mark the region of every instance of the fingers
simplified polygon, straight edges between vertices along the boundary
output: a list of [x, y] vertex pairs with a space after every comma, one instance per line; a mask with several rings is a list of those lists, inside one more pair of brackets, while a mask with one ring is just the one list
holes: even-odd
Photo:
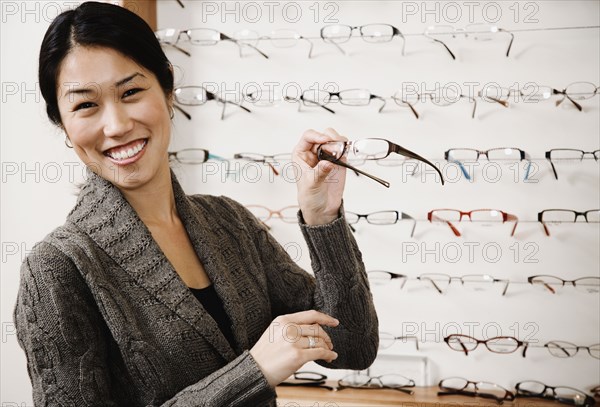
[[311, 342], [308, 338], [310, 337], [314, 338], [315, 344], [317, 346], [321, 346], [330, 350], [334, 349], [333, 348], [333, 344], [329, 336], [325, 330], [321, 326], [316, 324], [310, 325], [301, 325], [297, 326], [300, 335], [304, 341], [307, 341], [307, 348], [310, 348]]
[[310, 129], [304, 132], [300, 140], [296, 146], [294, 151], [299, 154], [309, 152], [315, 155], [317, 150], [318, 145], [331, 141], [347, 141], [347, 139], [339, 134], [335, 130], [331, 128], [327, 128], [321, 133], [318, 132], [312, 129]]
[[329, 326], [334, 327], [340, 324], [338, 320], [324, 313], [314, 310], [308, 310], [290, 314], [283, 315], [277, 318], [283, 323], [294, 323], [300, 325], [310, 325], [315, 324]]

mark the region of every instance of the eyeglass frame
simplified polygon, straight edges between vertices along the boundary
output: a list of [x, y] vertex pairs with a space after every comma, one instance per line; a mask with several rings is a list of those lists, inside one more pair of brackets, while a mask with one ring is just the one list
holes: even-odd
[[599, 93], [600, 87], [590, 82], [573, 82], [565, 87], [562, 91], [552, 87], [552, 95], [563, 95], [562, 99], [556, 101], [555, 104], [557, 107], [566, 99], [568, 99], [580, 112], [583, 111], [583, 107], [569, 96], [567, 90], [571, 85], [579, 83], [588, 83], [595, 87], [594, 91], [590, 97], [585, 99], [591, 98]]
[[[207, 149], [195, 148], [187, 148], [176, 151], [167, 152], [169, 161], [172, 159], [182, 164], [201, 164], [206, 162], [210, 159], [212, 159], [229, 162], [228, 160], [220, 156], [212, 154]], [[196, 163], [186, 163], [182, 162], [178, 159], [177, 155], [183, 152], [187, 152], [188, 151], [201, 151], [205, 153], [205, 158], [202, 162]]]
[[[516, 215], [495, 209], [488, 208], [480, 209], [473, 210], [465, 212], [456, 209], [442, 208], [438, 208], [440, 209], [435, 209], [428, 212], [427, 217], [430, 223], [432, 224], [434, 215], [433, 212], [438, 211], [452, 211], [459, 212], [460, 216], [458, 222], [461, 222], [464, 215], [467, 215], [470, 221], [472, 222], [471, 217], [472, 212], [486, 211], [495, 211], [501, 214], [503, 219], [502, 222], [503, 223], [514, 221], [515, 223], [511, 233], [511, 237], [513, 237], [518, 224], [518, 218]], [[447, 223], [450, 228], [453, 232], [455, 236], [460, 237], [462, 236], [456, 227], [451, 223], [452, 221], [441, 219], [443, 218], [439, 218], [435, 221]]]
[[213, 31], [219, 35], [219, 39], [214, 42], [216, 43], [208, 45], [214, 45], [221, 41], [229, 41], [234, 43], [238, 46], [239, 52], [240, 57], [242, 57], [242, 46], [247, 46], [253, 49], [265, 58], [269, 60], [269, 56], [256, 47], [250, 44], [240, 42], [240, 41], [223, 33], [218, 30], [210, 28], [200, 27], [198, 28], [189, 28], [185, 29], [169, 28], [165, 28], [154, 31], [155, 34], [160, 31], [167, 30], [177, 30], [177, 39], [173, 42], [164, 42], [158, 41], [162, 45], [169, 45], [188, 56], [191, 56], [191, 53], [182, 48], [177, 45], [180, 41], [181, 36], [184, 32], [188, 39], [185, 41], [189, 41], [193, 45], [198, 45], [191, 41], [191, 36], [190, 31], [198, 30], [207, 31]]
[[549, 161], [554, 174], [556, 180], [558, 180], [558, 175], [554, 163], [551, 158], [552, 152], [557, 151], [573, 151], [582, 153], [580, 160], [581, 162], [587, 154], [591, 154], [596, 162], [599, 160], [597, 156], [600, 152], [600, 150], [596, 150], [588, 152], [582, 150], [567, 148], [560, 148], [556, 149], [552, 149], [545, 152], [545, 158]]
[[[472, 112], [471, 118], [474, 119], [477, 106], [477, 103], [474, 97], [461, 94], [463, 93], [457, 95], [458, 99], [447, 104], [442, 104], [436, 103], [434, 98], [436, 94], [434, 90], [434, 92], [415, 93], [418, 98], [421, 103], [429, 97], [430, 101], [437, 106], [445, 107], [456, 103], [463, 98], [468, 99], [472, 101], [474, 105]], [[415, 115], [419, 118], [419, 116], [414, 107], [411, 103], [407, 101], [402, 97], [398, 97], [397, 95], [400, 91], [397, 91], [390, 97], [395, 101], [397, 105], [400, 105], [399, 101], [400, 102], [409, 106]]]
[[[544, 213], [553, 211], [568, 212], [574, 213], [575, 217], [572, 222], [559, 222], [562, 223], [576, 223], [579, 216], [583, 216], [587, 224], [588, 223], [594, 223], [588, 221], [587, 214], [590, 212], [596, 212], [600, 211], [600, 209], [596, 209], [588, 210], [583, 212], [579, 212], [574, 210], [566, 209], [546, 209], [539, 212], [537, 216], [538, 222], [541, 223], [547, 236], [550, 236], [550, 232], [548, 227], [543, 219]], [[549, 222], [559, 223], [555, 221], [551, 221]]]
[[[562, 281], [561, 287], [565, 287], [567, 284], [571, 284], [575, 289], [576, 287], [576, 283], [578, 280], [585, 279], [594, 279], [596, 278], [600, 280], [600, 277], [591, 276], [587, 277], [581, 277], [577, 279], [573, 280], [565, 280], [559, 277], [554, 276], [550, 275], [536, 275], [532, 276], [528, 276], [527, 280], [529, 284], [535, 285], [533, 281], [535, 278], [544, 277], [550, 277]], [[557, 293], [556, 292], [552, 287], [545, 283], [543, 285], [553, 294]]]
[[[338, 390], [336, 388], [329, 386], [325, 385], [326, 381], [328, 377], [325, 375], [317, 372], [305, 371], [298, 371], [293, 373], [294, 379], [296, 380], [300, 380], [304, 381], [300, 383], [288, 382], [284, 381], [278, 384], [278, 386], [289, 387], [316, 387], [325, 388], [332, 391]], [[318, 378], [303, 378], [297, 377], [303, 374], [310, 374], [318, 376]]]
[[[448, 285], [450, 285], [453, 280], [457, 280], [461, 281], [461, 285], [465, 286], [465, 282], [463, 279], [466, 277], [487, 277], [491, 279], [491, 283], [505, 283], [504, 289], [501, 296], [505, 295], [509, 286], [510, 282], [509, 280], [501, 279], [497, 279], [490, 275], [486, 274], [474, 274], [464, 275], [460, 277], [454, 277], [441, 273], [425, 273], [415, 277], [420, 281], [425, 281], [423, 276], [441, 276], [448, 277]], [[429, 281], [438, 292], [440, 294], [445, 294], [431, 278], [427, 281]]]
[[[515, 397], [526, 398], [535, 398], [550, 399], [558, 401], [562, 403], [567, 404], [576, 405], [568, 400], [564, 400], [559, 398], [556, 393], [556, 389], [563, 388], [573, 390], [580, 394], [585, 396], [584, 404], [576, 404], [581, 406], [587, 407], [595, 405], [595, 400], [590, 396], [584, 392], [578, 389], [572, 387], [566, 386], [549, 386], [541, 382], [533, 380], [529, 380], [525, 381], [519, 382], [515, 385], [516, 392], [515, 393]], [[527, 394], [520, 393], [520, 391], [527, 391], [520, 389], [520, 385], [528, 382], [537, 383], [544, 386], [544, 390], [541, 393]], [[546, 395], [548, 390], [552, 390], [552, 395]], [[532, 393], [531, 391], [526, 393]]]
[[[423, 34], [424, 36], [433, 40], [443, 45], [444, 47], [449, 53], [453, 60], [456, 60], [456, 56], [444, 42], [438, 39], [434, 38], [429, 34], [428, 34], [427, 30], [436, 27], [451, 27], [453, 31], [447, 33], [448, 35], [452, 35], [453, 37], [457, 35], [464, 34], [466, 39], [467, 36], [468, 38], [468, 34], [479, 33], [477, 32], [470, 32], [463, 28], [455, 28], [449, 25], [443, 26], [431, 26], [427, 28]], [[505, 56], [508, 57], [514, 40], [514, 34], [509, 31], [496, 26], [491, 25], [490, 28], [494, 28], [498, 31], [490, 31], [490, 33], [508, 33], [511, 37]], [[480, 24], [470, 24], [473, 25], [482, 25]], [[487, 32], [482, 31], [483, 34]]]
[[[218, 95], [208, 90], [203, 86], [188, 85], [175, 88], [173, 92], [175, 98], [175, 102], [173, 106], [184, 115], [189, 120], [191, 120], [191, 115], [179, 105], [188, 106], [201, 106], [214, 99], [218, 103], [222, 103], [223, 105], [221, 116], [221, 120], [224, 120], [226, 105], [231, 104], [236, 106], [240, 108], [249, 113], [252, 113], [252, 111], [241, 104], [240, 104], [220, 98]], [[191, 89], [191, 88], [198, 89], [202, 89], [206, 95], [206, 100], [202, 101], [202, 103], [197, 104], [185, 103], [178, 101], [176, 93], [178, 90]]]
[[[526, 352], [528, 348], [529, 344], [527, 342], [521, 341], [514, 337], [506, 336], [501, 336], [489, 338], [484, 340], [480, 340], [471, 336], [462, 334], [452, 334], [447, 336], [443, 339], [446, 344], [453, 350], [461, 352], [464, 352], [466, 356], [477, 348], [479, 344], [484, 344], [488, 351], [494, 353], [503, 354], [507, 354], [516, 352], [519, 347], [523, 346], [522, 357], [526, 357]], [[487, 342], [491, 341], [497, 339], [510, 339], [516, 341], [516, 346], [514, 350], [510, 352], [498, 352], [493, 350], [488, 346]], [[462, 345], [463, 350], [458, 350], [453, 348], [449, 343], [451, 339], [457, 337], [461, 337], [471, 339], [476, 342], [475, 347], [470, 350], [463, 346]]]
[[[358, 389], [373, 389], [371, 390], [389, 389], [399, 391], [409, 395], [411, 395], [415, 392], [409, 389], [416, 386], [416, 385], [413, 379], [411, 379], [399, 374], [387, 374], [376, 376], [371, 376], [367, 374], [357, 373], [353, 373], [355, 374], [350, 374], [338, 380], [338, 384], [337, 389], [338, 391], [349, 388]], [[384, 385], [380, 378], [386, 376], [399, 376], [405, 379], [408, 379], [409, 384], [405, 386], [393, 387]], [[362, 376], [370, 378], [364, 385], [360, 386], [349, 386], [342, 384], [342, 381], [351, 376]], [[372, 387], [368, 385], [374, 380], [378, 380], [381, 386], [379, 387]]]
[[381, 345], [381, 335], [390, 335], [389, 339], [393, 340], [392, 341], [390, 345], [385, 347], [379, 346], [379, 349], [387, 349], [391, 347], [396, 341], [400, 341], [401, 340], [405, 342], [409, 339], [415, 341], [415, 345], [417, 350], [420, 350], [419, 345], [419, 341], [417, 337], [412, 335], [404, 336], [396, 336], [390, 333], [386, 332], [379, 332], [380, 341], [379, 342]]
[[[267, 164], [271, 169], [275, 175], [279, 175], [279, 171], [274, 167], [269, 159], [270, 159], [274, 162], [278, 162], [275, 157], [279, 155], [284, 155], [289, 156], [289, 159], [291, 159], [291, 153], [283, 153], [271, 155], [267, 155], [258, 153], [234, 153], [234, 159], [242, 159], [247, 160], [252, 162], [263, 163]], [[262, 159], [257, 159], [245, 156], [245, 155], [249, 155], [262, 156]]]
[[[563, 341], [550, 341], [543, 345], [548, 350], [551, 355], [560, 358], [567, 358], [574, 357], [578, 353], [579, 349], [586, 349], [591, 357], [596, 359], [600, 359], [600, 355], [599, 357], [594, 356], [591, 351], [592, 347], [596, 346], [600, 347], [600, 343], [594, 344], [587, 346], [579, 346], [569, 342]], [[568, 356], [558, 356], [552, 353], [550, 349], [549, 345], [557, 345], [556, 347], [561, 349]], [[561, 345], [570, 345], [576, 351], [572, 355], [567, 353], [564, 347], [560, 346]]]
[[[346, 89], [336, 92], [330, 92], [326, 90], [318, 89], [313, 90], [309, 89], [302, 92], [299, 98], [295, 98], [285, 95], [284, 100], [298, 103], [298, 110], [300, 113], [302, 105], [309, 107], [317, 106], [322, 108], [333, 114], [337, 113], [332, 109], [325, 106], [331, 102], [332, 97], [336, 97], [339, 103], [346, 106], [366, 106], [370, 105], [371, 100], [376, 99], [383, 101], [383, 105], [379, 108], [378, 113], [382, 111], [386, 105], [385, 98], [374, 94], [368, 89], [355, 88], [353, 89]], [[340, 93], [347, 92], [350, 91], [364, 91], [368, 92], [370, 96], [366, 105], [356, 105], [344, 103], [344, 99], [340, 97]], [[313, 91], [328, 93], [329, 95], [327, 102], [323, 104], [313, 101], [307, 100], [304, 95], [310, 92], [315, 92]]]
[[414, 231], [416, 227], [416, 219], [406, 213], [394, 210], [387, 210], [383, 211], [379, 211], [373, 212], [366, 214], [358, 214], [354, 212], [348, 211], [344, 213], [358, 216], [356, 222], [349, 223], [346, 216], [346, 221], [354, 233], [355, 229], [351, 225], [358, 223], [362, 217], [367, 223], [372, 224], [380, 225], [382, 224], [373, 223], [369, 222], [368, 217], [370, 215], [387, 212], [393, 213], [397, 214], [394, 223], [388, 223], [384, 225], [392, 225], [397, 223], [402, 220], [409, 220], [414, 222], [411, 232], [410, 238], [412, 238], [414, 234]]
[[524, 180], [528, 179], [531, 168], [532, 161], [528, 153], [523, 150], [519, 148], [513, 147], [498, 147], [485, 150], [480, 150], [469, 148], [451, 148], [444, 152], [444, 159], [449, 162], [457, 163], [460, 167], [461, 171], [467, 180], [471, 180], [470, 176], [464, 167], [462, 163], [458, 160], [450, 160], [449, 157], [451, 151], [456, 150], [466, 150], [473, 151], [477, 153], [476, 161], [479, 161], [479, 157], [484, 154], [489, 162], [490, 161], [488, 153], [495, 150], [502, 150], [509, 149], [519, 151], [520, 157], [520, 161], [525, 160], [529, 162], [525, 173]]
[[[438, 387], [444, 390], [448, 390], [445, 392], [439, 392], [438, 390], [437, 396], [454, 395], [463, 395], [473, 397], [479, 397], [496, 400], [499, 404], [503, 404], [504, 401], [510, 401], [514, 400], [515, 396], [512, 392], [508, 390], [503, 387], [491, 382], [486, 382], [480, 381], [476, 382], [472, 381], [459, 377], [452, 377], [443, 379], [438, 383]], [[479, 393], [477, 386], [479, 384], [490, 384], [503, 390], [506, 392], [505, 396], [501, 398], [488, 393]], [[447, 380], [451, 380], [452, 379], [458, 379], [463, 380], [467, 383], [463, 389], [458, 389], [446, 387], [442, 386], [442, 383]], [[476, 391], [471, 391], [465, 390], [469, 384], [473, 384]]]
[[[368, 177], [386, 187], [389, 188], [390, 183], [356, 168], [353, 166], [340, 160], [348, 153], [348, 149], [352, 147], [355, 142], [368, 139], [366, 138], [353, 141], [337, 141], [325, 143], [318, 146], [317, 151], [317, 158], [320, 160], [325, 160], [352, 170], [357, 173], [361, 174]], [[382, 140], [388, 142], [388, 151], [385, 156], [377, 159], [385, 159], [392, 152], [403, 156], [412, 158], [422, 162], [434, 168], [440, 177], [442, 185], [444, 185], [444, 180], [441, 171], [429, 161], [415, 153], [385, 139], [381, 138], [367, 138], [372, 140]], [[344, 143], [343, 153], [340, 156], [339, 160], [323, 151], [322, 146], [331, 143]], [[371, 159], [365, 158], [366, 161]]]
[[[257, 204], [250, 204], [244, 206], [247, 208], [260, 208], [265, 209], [269, 212], [269, 216], [264, 220], [257, 218], [259, 220], [264, 223], [271, 219], [275, 214], [282, 222], [290, 224], [297, 223], [297, 219], [293, 222], [287, 222], [281, 213], [283, 210], [293, 208], [297, 209], [301, 208], [297, 205], [290, 205], [282, 208], [278, 210], [273, 210], [265, 206]], [[255, 216], [257, 215], [252, 214]]]
[[322, 40], [326, 43], [335, 45], [337, 49], [345, 55], [347, 53], [339, 46], [337, 42], [329, 41], [323, 36], [323, 31], [329, 27], [338, 26], [350, 28], [350, 32], [346, 40], [339, 43], [344, 43], [349, 41], [352, 37], [353, 30], [359, 30], [360, 36], [365, 42], [374, 43], [364, 39], [365, 35], [362, 34], [362, 28], [374, 25], [383, 26], [387, 26], [392, 28], [392, 35], [390, 39], [384, 42], [391, 42], [396, 35], [401, 38], [403, 43], [402, 48], [401, 55], [405, 55], [405, 46], [406, 40], [404, 36], [398, 28], [392, 25], [384, 23], [373, 23], [360, 26], [353, 26], [341, 24], [332, 24], [324, 26], [320, 30], [320, 36]]

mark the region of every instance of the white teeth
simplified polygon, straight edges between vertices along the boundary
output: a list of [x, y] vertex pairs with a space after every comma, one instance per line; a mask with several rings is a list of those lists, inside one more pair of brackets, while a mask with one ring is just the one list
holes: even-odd
[[146, 142], [144, 139], [143, 143], [139, 144], [136, 146], [132, 148], [130, 148], [126, 150], [109, 153], [107, 154], [112, 158], [118, 160], [123, 160], [127, 158], [130, 158], [134, 156], [142, 150], [146, 144]]

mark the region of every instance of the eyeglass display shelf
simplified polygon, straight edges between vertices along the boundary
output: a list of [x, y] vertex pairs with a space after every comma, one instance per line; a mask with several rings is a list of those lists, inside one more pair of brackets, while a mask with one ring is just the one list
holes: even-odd
[[[459, 406], [496, 407], [500, 405], [496, 401], [478, 397], [459, 396], [455, 395], [449, 396], [437, 396], [438, 386], [412, 388], [414, 395], [408, 395], [391, 389], [353, 389], [347, 388], [340, 391], [331, 391], [327, 389], [316, 387], [289, 387], [277, 386], [276, 391], [278, 397], [277, 401], [279, 406], [312, 407], [358, 407], [379, 406], [430, 407]], [[565, 405], [554, 401], [531, 398], [518, 398], [513, 401], [504, 401], [502, 406], [534, 407], [552, 406], [556, 407]], [[335, 388], [338, 382], [331, 380], [325, 384]]]

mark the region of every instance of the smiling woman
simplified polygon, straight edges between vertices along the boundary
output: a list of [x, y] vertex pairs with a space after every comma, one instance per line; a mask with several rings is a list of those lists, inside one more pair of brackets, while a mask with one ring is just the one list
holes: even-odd
[[107, 3], [87, 2], [58, 16], [48, 29], [40, 51], [39, 82], [49, 118], [65, 132], [66, 140], [88, 169], [86, 181], [66, 222], [37, 243], [22, 264], [20, 286], [14, 315], [18, 341], [26, 354], [35, 405], [112, 406], [275, 406], [275, 386], [310, 360], [331, 368], [364, 370], [374, 361], [378, 346], [378, 323], [360, 252], [345, 219], [342, 203], [345, 171], [332, 172], [333, 164], [316, 158], [318, 144], [346, 140], [332, 129], [304, 132], [291, 156], [302, 172], [297, 180], [299, 210], [296, 214], [313, 262], [314, 277], [298, 267], [261, 222], [240, 204], [226, 197], [185, 194], [169, 166], [173, 89], [173, 70], [151, 28], [133, 12]]

